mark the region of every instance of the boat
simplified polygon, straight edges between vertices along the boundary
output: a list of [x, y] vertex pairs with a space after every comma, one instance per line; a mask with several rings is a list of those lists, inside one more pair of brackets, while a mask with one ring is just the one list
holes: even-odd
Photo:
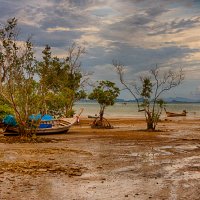
[[186, 116], [187, 113], [186, 110], [183, 110], [182, 113], [178, 113], [170, 112], [166, 111], [166, 108], [165, 110], [167, 117], [175, 117]]
[[[48, 115], [41, 116], [40, 114], [38, 115], [32, 115], [28, 118], [31, 120], [36, 120], [41, 119], [40, 123], [37, 129], [36, 128], [36, 133], [37, 135], [48, 134], [63, 133], [67, 133], [71, 126], [79, 122], [79, 120], [80, 116], [83, 111], [83, 109], [81, 109], [80, 113], [76, 116], [72, 118], [66, 118], [54, 119], [52, 116]], [[7, 120], [7, 124], [4, 123], [4, 135], [9, 135], [9, 133], [13, 134], [18, 135], [19, 129], [13, 115], [9, 115]], [[30, 131], [31, 131], [30, 128], [27, 128], [27, 132]], [[5, 119], [4, 122], [6, 121]], [[11, 125], [8, 124], [13, 124]]]
[[[73, 118], [64, 118], [45, 121], [41, 121], [41, 122], [38, 128], [36, 129], [36, 133], [37, 135], [48, 134], [63, 133], [67, 133], [71, 126], [75, 124], [77, 121], [77, 117]], [[5, 129], [4, 135], [5, 135], [14, 134], [12, 133], [18, 134], [18, 130], [19, 130], [17, 126], [7, 126]], [[26, 130], [29, 131], [29, 129]]]

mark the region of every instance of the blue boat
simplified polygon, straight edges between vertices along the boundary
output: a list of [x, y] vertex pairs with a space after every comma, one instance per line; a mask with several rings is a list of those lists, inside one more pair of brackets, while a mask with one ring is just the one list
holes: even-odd
[[[71, 118], [67, 118], [55, 119], [51, 116], [49, 115], [45, 115], [42, 117], [39, 115], [31, 115], [30, 118], [30, 120], [41, 120], [41, 121], [37, 129], [36, 130], [36, 134], [48, 134], [63, 133], [67, 133], [71, 126], [76, 123], [78, 118], [77, 117]], [[4, 135], [8, 135], [8, 132], [13, 132], [17, 134], [19, 133], [19, 129], [18, 127], [15, 119], [14, 116], [10, 115], [8, 116], [6, 116], [3, 121], [5, 129]], [[29, 130], [27, 127], [27, 131]]]

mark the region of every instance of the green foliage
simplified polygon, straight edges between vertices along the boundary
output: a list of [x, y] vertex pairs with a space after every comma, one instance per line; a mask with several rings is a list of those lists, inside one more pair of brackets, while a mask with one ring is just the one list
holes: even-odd
[[115, 101], [118, 96], [120, 92], [119, 88], [114, 85], [116, 84], [112, 82], [105, 80], [107, 81], [100, 81], [98, 85], [98, 86], [93, 89], [92, 93], [89, 94], [88, 98], [92, 100], [97, 100], [97, 101], [100, 105], [100, 120], [102, 120], [104, 112], [105, 107], [114, 105]]
[[143, 97], [145, 99], [149, 99], [151, 97], [152, 91], [152, 86], [153, 86], [150, 79], [151, 78], [145, 77], [146, 78], [142, 79], [142, 88], [141, 97]]
[[11, 114], [13, 114], [13, 111], [11, 107], [6, 104], [0, 103], [0, 121], [2, 121], [5, 116]]
[[115, 83], [108, 81], [100, 81], [99, 84], [88, 97], [89, 99], [93, 100], [97, 100], [97, 101], [100, 105], [104, 105], [107, 106], [114, 105], [115, 101], [119, 94], [120, 90], [115, 85]]
[[[30, 114], [44, 114], [48, 112], [60, 115], [64, 113], [67, 116], [75, 114], [72, 108], [75, 101], [87, 97], [82, 87], [83, 74], [80, 69], [81, 65], [79, 61], [80, 56], [85, 52], [84, 48], [78, 47], [74, 44], [69, 48], [67, 58], [58, 58], [52, 56], [51, 49], [47, 44], [43, 51], [43, 60], [39, 62], [35, 60], [33, 46], [29, 38], [26, 42], [19, 43], [17, 40], [17, 19], [14, 18], [7, 21], [7, 24], [0, 29], [0, 99], [2, 98], [8, 104], [0, 104], [2, 108], [0, 106], [0, 116], [10, 112], [8, 105], [10, 106], [16, 119], [20, 129], [20, 133], [24, 136], [28, 136], [33, 134], [34, 129], [38, 126], [34, 124], [34, 128], [30, 126], [29, 119]], [[25, 130], [30, 130], [30, 133], [29, 133]]]
[[75, 98], [78, 100], [85, 99], [87, 96], [86, 92], [84, 90], [80, 90], [75, 93]]
[[43, 98], [43, 105], [45, 105], [46, 112], [55, 113], [59, 115], [71, 116], [74, 112], [72, 109], [74, 102], [78, 100], [86, 97], [86, 93], [80, 89], [80, 83], [82, 78], [82, 74], [80, 70], [80, 65], [77, 66], [76, 63], [80, 55], [78, 54], [74, 62], [72, 57], [73, 50], [70, 55], [71, 56], [61, 59], [56, 57], [52, 57], [51, 48], [47, 45], [43, 51], [43, 60], [38, 63], [38, 69], [37, 71], [40, 78], [41, 92], [40, 92]]
[[153, 85], [151, 77], [142, 77], [144, 78], [140, 78], [142, 87], [141, 90], [140, 96], [142, 97], [143, 101], [141, 105], [139, 106], [143, 107], [144, 112], [145, 110], [145, 114], [147, 125], [147, 129], [150, 130], [155, 130], [157, 124], [160, 119], [160, 116], [162, 112], [163, 108], [163, 107], [165, 103], [162, 99], [158, 99], [155, 93], [154, 85]]
[[12, 109], [16, 119], [19, 125], [20, 133], [22, 136], [32, 135], [32, 131], [28, 132], [25, 130], [28, 122], [28, 118], [31, 114], [40, 112], [38, 107], [40, 99], [38, 93], [38, 85], [34, 79], [36, 71], [36, 67], [35, 62], [34, 53], [32, 44], [29, 39], [25, 42], [23, 44], [19, 44], [17, 40], [17, 21], [14, 17], [13, 19], [7, 21], [7, 24], [1, 29], [0, 34], [0, 82], [0, 95], [3, 100], [8, 103], [8, 104]]

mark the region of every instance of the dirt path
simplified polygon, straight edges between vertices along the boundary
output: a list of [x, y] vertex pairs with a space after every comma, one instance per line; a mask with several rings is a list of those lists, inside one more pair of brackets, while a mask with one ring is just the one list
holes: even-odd
[[6, 143], [6, 139], [0, 136], [0, 199], [5, 200], [25, 200], [29, 199], [38, 200], [105, 200], [112, 199], [117, 200], [166, 199], [177, 200], [181, 199], [196, 200], [200, 198], [200, 122], [188, 120], [161, 122], [158, 128], [162, 131], [154, 133], [143, 131], [145, 124], [143, 120], [123, 119], [125, 120], [111, 120], [115, 127], [113, 130], [97, 130], [89, 128], [89, 120], [83, 120], [80, 125], [73, 127], [68, 134], [43, 136], [49, 142], [37, 143]]

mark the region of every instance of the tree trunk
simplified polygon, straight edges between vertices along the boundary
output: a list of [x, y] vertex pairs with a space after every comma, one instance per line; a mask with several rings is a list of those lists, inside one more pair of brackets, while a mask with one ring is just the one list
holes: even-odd
[[68, 104], [67, 106], [66, 104], [66, 115], [65, 113], [66, 117], [73, 117], [74, 113], [73, 112], [74, 98], [74, 96], [73, 96]]
[[65, 110], [66, 110], [65, 116], [68, 117], [73, 117], [73, 108], [72, 110], [73, 106], [74, 105], [69, 104], [71, 105], [67, 105]]
[[146, 120], [147, 126], [147, 130], [151, 130], [154, 131], [155, 129], [155, 124], [154, 120], [151, 115], [151, 113], [147, 112], [147, 116]]
[[148, 121], [147, 122], [147, 130], [155, 130], [154, 124], [152, 120]]
[[25, 126], [21, 124], [20, 123], [19, 128], [18, 132], [19, 130], [19, 135], [22, 137], [27, 137], [26, 130], [25, 131]]
[[103, 121], [103, 117], [105, 108], [103, 105], [100, 110], [100, 112], [99, 114], [101, 125]]

